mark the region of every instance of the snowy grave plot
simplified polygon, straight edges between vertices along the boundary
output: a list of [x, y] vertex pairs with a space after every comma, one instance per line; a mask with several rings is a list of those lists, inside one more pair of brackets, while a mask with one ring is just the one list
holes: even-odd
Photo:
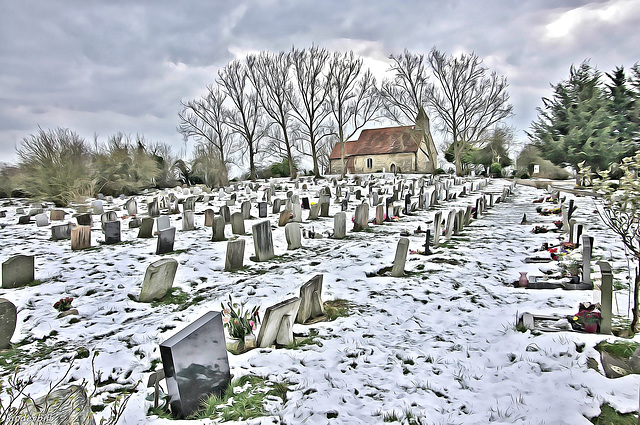
[[230, 369], [226, 347], [221, 312], [210, 311], [160, 344], [160, 349], [165, 377], [169, 393], [171, 409], [178, 417], [185, 418], [198, 410], [203, 400], [212, 394], [219, 395], [226, 389], [231, 379]]

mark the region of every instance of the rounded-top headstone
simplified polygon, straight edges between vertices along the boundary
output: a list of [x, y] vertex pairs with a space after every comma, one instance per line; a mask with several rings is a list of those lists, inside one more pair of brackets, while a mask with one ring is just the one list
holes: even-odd
[[10, 341], [16, 328], [17, 312], [15, 305], [7, 299], [0, 298], [0, 349], [5, 349], [10, 347]]

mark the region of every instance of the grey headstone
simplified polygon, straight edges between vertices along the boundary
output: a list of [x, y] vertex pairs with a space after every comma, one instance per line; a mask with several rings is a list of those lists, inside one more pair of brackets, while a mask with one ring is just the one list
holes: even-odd
[[207, 209], [204, 211], [205, 217], [205, 226], [208, 227], [212, 227], [213, 225], [213, 220], [215, 216], [215, 214], [213, 210], [211, 209]]
[[171, 227], [167, 229], [158, 230], [158, 235], [156, 253], [158, 255], [164, 254], [173, 251], [176, 229], [175, 227]]
[[170, 220], [169, 216], [163, 215], [165, 216], [158, 216], [156, 226], [158, 231], [167, 229], [171, 227]]
[[292, 220], [295, 222], [299, 222], [298, 223], [302, 221], [302, 210], [301, 206], [299, 202], [293, 202], [293, 208], [292, 213], [293, 211], [293, 216]]
[[173, 284], [178, 266], [178, 262], [172, 258], [166, 258], [157, 261], [149, 265], [145, 273], [141, 291], [138, 297], [138, 302], [150, 302], [164, 297], [171, 288]]
[[320, 216], [323, 217], [329, 217], [329, 209], [330, 205], [329, 202], [320, 202]]
[[278, 198], [277, 198], [273, 200], [272, 214], [276, 214], [280, 213], [281, 204], [281, 200]]
[[434, 224], [433, 245], [436, 249], [439, 245], [439, 240], [442, 234], [442, 228], [441, 230], [442, 220], [442, 212], [438, 210], [435, 214], [434, 219]]
[[271, 229], [269, 220], [252, 225], [252, 234], [254, 242], [255, 256], [255, 261], [266, 261], [272, 258], [274, 254], [272, 235]]
[[318, 274], [300, 287], [300, 305], [296, 319], [296, 322], [303, 324], [310, 319], [316, 318], [324, 315], [325, 314], [321, 296], [322, 292], [323, 276], [322, 274]]
[[118, 219], [117, 221], [111, 221], [103, 223], [103, 227], [105, 235], [105, 244], [115, 244], [121, 242], [121, 223]]
[[316, 203], [310, 206], [309, 215], [308, 219], [311, 220], [317, 220], [319, 216], [320, 209], [320, 205]]
[[612, 312], [613, 277], [610, 264], [604, 261], [601, 261], [597, 263], [600, 267], [602, 277], [601, 286], [601, 314], [600, 333], [605, 334], [611, 334]]
[[213, 394], [220, 396], [228, 386], [231, 379], [224, 334], [221, 312], [210, 311], [203, 316], [160, 344], [160, 352], [169, 394], [171, 409], [177, 416], [184, 418], [197, 411], [201, 406], [202, 401]]
[[346, 235], [346, 212], [337, 212], [334, 217], [334, 236], [333, 234], [334, 239], [343, 239]]
[[91, 228], [88, 226], [78, 226], [71, 229], [71, 250], [79, 250], [86, 249], [91, 247]]
[[301, 232], [300, 227], [298, 223], [288, 223], [285, 227], [285, 235], [288, 247], [286, 248], [289, 250], [294, 250], [302, 247], [301, 242]]
[[267, 202], [260, 202], [258, 203], [258, 207], [259, 215], [258, 213], [259, 218], [266, 218], [268, 213], [267, 206], [268, 208], [268, 206]]
[[353, 231], [360, 231], [368, 227], [368, 213], [369, 207], [367, 203], [363, 203], [356, 206], [354, 222], [354, 226]]
[[220, 207], [220, 214], [224, 219], [225, 223], [230, 223], [231, 215], [229, 207], [225, 205], [224, 205]]
[[377, 204], [376, 207], [376, 225], [381, 225], [384, 221], [384, 205], [380, 204]]
[[212, 241], [216, 242], [218, 241], [222, 241], [226, 240], [225, 235], [225, 222], [224, 217], [220, 216], [215, 216], [213, 220], [212, 233]]
[[131, 229], [140, 228], [142, 225], [142, 219], [138, 217], [132, 217], [129, 221], [128, 227]]
[[591, 284], [591, 275], [590, 277], [591, 269], [591, 261], [593, 245], [594, 238], [589, 236], [585, 234], [586, 235], [582, 235], [582, 255], [583, 263], [582, 278], [582, 282], [586, 284]]
[[265, 311], [263, 320], [259, 332], [257, 340], [257, 345], [262, 348], [265, 348], [275, 344], [280, 345], [288, 345], [294, 342], [292, 328], [297, 315], [301, 300], [300, 298], [295, 297], [286, 300], [267, 308]]
[[406, 261], [406, 258], [409, 246], [409, 238], [401, 238], [398, 243], [397, 247], [394, 261], [391, 273], [392, 277], [400, 277], [404, 276], [404, 269]]
[[19, 419], [15, 422], [11, 422], [11, 425], [29, 425], [36, 424], [59, 425], [96, 425], [91, 408], [90, 402], [85, 389], [81, 386], [75, 385], [70, 386], [56, 389], [47, 395], [35, 400], [35, 406], [32, 400], [27, 401], [23, 410], [24, 416]]
[[107, 211], [109, 212], [104, 212], [101, 216], [101, 222], [103, 231], [104, 229], [104, 224], [107, 222], [119, 220], [116, 212], [114, 211]]
[[34, 216], [36, 223], [37, 227], [44, 227], [49, 225], [49, 222], [46, 214], [42, 213], [44, 214], [38, 214]]
[[184, 210], [182, 216], [182, 230], [185, 231], [190, 231], [195, 229], [195, 215], [193, 210]]
[[453, 233], [455, 221], [456, 211], [454, 210], [450, 210], [447, 216], [446, 228], [445, 233], [445, 238], [447, 241], [451, 239]]
[[157, 217], [160, 215], [160, 211], [157, 198], [156, 200], [155, 198], [151, 203], [148, 203], [148, 215], [151, 217]]
[[0, 298], [0, 350], [10, 348], [11, 345], [10, 341], [16, 328], [17, 316], [17, 311], [15, 305], [7, 299]]
[[251, 209], [251, 205], [250, 201], [243, 201], [240, 208], [241, 209], [242, 217], [245, 219], [250, 219], [251, 217], [250, 213]]
[[243, 267], [245, 244], [245, 239], [238, 239], [233, 241], [228, 241], [227, 246], [225, 264], [225, 271], [232, 271], [240, 269]]
[[240, 235], [244, 235], [245, 233], [245, 228], [243, 214], [240, 212], [236, 212], [231, 215], [231, 223], [232, 233], [235, 234]]
[[135, 215], [138, 213], [136, 200], [132, 198], [132, 199], [127, 200], [125, 204], [125, 208], [126, 208], [129, 215]]
[[103, 204], [101, 200], [95, 200], [97, 201], [93, 201], [92, 206], [94, 215], [99, 215], [103, 214], [104, 210], [103, 208]]
[[183, 204], [183, 211], [195, 211], [195, 205], [197, 200], [197, 196], [190, 196], [185, 199], [185, 200]]
[[154, 218], [148, 217], [144, 217], [146, 218], [142, 218], [141, 225], [139, 229], [138, 236], [136, 237], [141, 238], [152, 238], [153, 236], [153, 230]]
[[71, 232], [72, 226], [71, 222], [66, 224], [58, 225], [54, 225], [51, 227], [52, 235], [52, 240], [63, 240], [71, 238]]

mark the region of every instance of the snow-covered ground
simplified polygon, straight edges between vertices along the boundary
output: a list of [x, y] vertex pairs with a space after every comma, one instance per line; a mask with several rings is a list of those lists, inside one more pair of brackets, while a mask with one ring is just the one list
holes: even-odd
[[[35, 275], [41, 285], [12, 289], [0, 289], [0, 297], [9, 299], [18, 307], [18, 325], [12, 341], [19, 344], [24, 360], [17, 364], [20, 376], [34, 376], [31, 395], [42, 394], [68, 370], [68, 360], [82, 347], [98, 352], [95, 367], [114, 382], [99, 388], [98, 402], [114, 390], [146, 378], [160, 360], [158, 344], [210, 310], [217, 310], [229, 294], [239, 301], [264, 308], [297, 294], [300, 286], [316, 274], [324, 274], [323, 300], [342, 298], [352, 303], [351, 316], [307, 326], [295, 325], [294, 332], [308, 334], [311, 328], [318, 330], [320, 344], [293, 349], [259, 349], [228, 357], [235, 377], [250, 373], [289, 383], [288, 402], [269, 417], [248, 421], [252, 423], [321, 424], [325, 423], [362, 424], [383, 423], [384, 413], [410, 411], [427, 424], [478, 424], [482, 423], [569, 424], [591, 423], [584, 416], [597, 416], [604, 401], [623, 413], [638, 410], [638, 376], [632, 375], [613, 380], [586, 366], [588, 357], [600, 358], [593, 345], [610, 336], [564, 332], [536, 335], [515, 331], [517, 313], [574, 314], [580, 301], [593, 301], [593, 291], [531, 290], [512, 287], [522, 270], [539, 275], [540, 264], [523, 263], [544, 242], [558, 243], [559, 233], [534, 234], [530, 231], [537, 223], [552, 227], [558, 216], [540, 217], [533, 201], [547, 192], [519, 185], [507, 202], [498, 204], [430, 256], [408, 254], [405, 277], [366, 276], [392, 264], [401, 230], [413, 231], [433, 219], [435, 211], [474, 203], [481, 191], [437, 206], [363, 232], [351, 232], [356, 199], [351, 195], [346, 239], [303, 239], [303, 249], [288, 252], [283, 227], [277, 227], [278, 217], [269, 213], [277, 259], [262, 263], [252, 262], [253, 238], [246, 235], [245, 270], [232, 273], [223, 271], [227, 242], [211, 242], [211, 228], [204, 227], [204, 209], [222, 206], [216, 191], [210, 205], [196, 204], [196, 231], [182, 232], [178, 214], [170, 217], [177, 229], [174, 254], [155, 256], [156, 239], [136, 239], [138, 229], [128, 229], [129, 216], [123, 219], [122, 244], [104, 245], [98, 216], [94, 216], [91, 250], [72, 252], [69, 241], [50, 241], [51, 228], [17, 224], [16, 208], [26, 205], [19, 200], [4, 201], [5, 218], [0, 219], [1, 262], [16, 254], [35, 255]], [[180, 262], [174, 285], [199, 302], [154, 306], [129, 300], [127, 293], [138, 293], [147, 265], [168, 255]], [[585, 232], [595, 237], [592, 267], [594, 280], [599, 276], [596, 260], [610, 261], [616, 280], [627, 282], [627, 262], [621, 242], [600, 223], [591, 198], [577, 197], [575, 219], [585, 224]], [[212, 423], [207, 421], [172, 421], [147, 415], [146, 389], [141, 385], [130, 401], [120, 424], [147, 424]], [[58, 319], [53, 303], [69, 295], [81, 315]], [[69, 379], [91, 381], [91, 358], [76, 359]], [[308, 211], [303, 211], [303, 228], [322, 232], [333, 229], [333, 217], [307, 222]], [[283, 187], [316, 200], [318, 188], [331, 183], [324, 180], [306, 190], [293, 190], [293, 184], [282, 180]], [[614, 313], [627, 315], [628, 292], [615, 291]], [[483, 192], [500, 192], [510, 181], [494, 179]], [[125, 217], [124, 200], [116, 199], [104, 209], [117, 209], [119, 217]], [[411, 236], [410, 250], [423, 249], [424, 235]], [[262, 218], [245, 221], [246, 233]], [[341, 208], [332, 198], [330, 217]], [[264, 185], [251, 195], [262, 200]], [[138, 197], [138, 208], [144, 212], [144, 197]], [[532, 224], [520, 225], [524, 212]], [[49, 346], [45, 356], [34, 354]], [[275, 197], [286, 198], [285, 188]], [[5, 381], [10, 367], [1, 371]], [[253, 202], [252, 216], [259, 215]]]

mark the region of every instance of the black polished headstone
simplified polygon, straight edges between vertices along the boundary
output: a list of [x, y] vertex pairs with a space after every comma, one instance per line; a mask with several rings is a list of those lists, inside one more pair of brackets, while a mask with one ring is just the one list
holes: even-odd
[[156, 254], [158, 255], [167, 253], [173, 251], [176, 229], [175, 227], [169, 227], [171, 228], [160, 230], [158, 232], [158, 236]]
[[225, 222], [226, 223], [230, 223], [231, 217], [231, 215], [229, 207], [225, 205], [224, 205], [220, 207], [220, 215], [224, 218]]
[[121, 228], [120, 221], [119, 220], [115, 221], [110, 221], [103, 223], [103, 227], [105, 235], [105, 244], [115, 244], [121, 242]]
[[303, 197], [301, 200], [302, 204], [302, 208], [308, 210], [310, 209], [309, 197]]
[[428, 229], [426, 231], [426, 238], [424, 246], [425, 248], [424, 253], [425, 255], [429, 255], [431, 254], [430, 247], [431, 231], [432, 230]]
[[213, 394], [220, 395], [227, 387], [231, 379], [221, 313], [211, 311], [187, 326], [176, 334], [160, 344], [160, 351], [167, 384], [171, 409], [177, 416], [184, 418], [197, 411], [201, 406], [201, 402]]
[[91, 226], [92, 222], [92, 219], [91, 214], [87, 213], [83, 213], [85, 214], [80, 214], [76, 216], [76, 220], [79, 226]]
[[347, 199], [343, 199], [341, 202], [341, 211], [347, 211], [348, 209], [348, 201]]
[[268, 208], [267, 202], [259, 202], [258, 205], [259, 214], [259, 218], [266, 218], [268, 213], [267, 206]]

